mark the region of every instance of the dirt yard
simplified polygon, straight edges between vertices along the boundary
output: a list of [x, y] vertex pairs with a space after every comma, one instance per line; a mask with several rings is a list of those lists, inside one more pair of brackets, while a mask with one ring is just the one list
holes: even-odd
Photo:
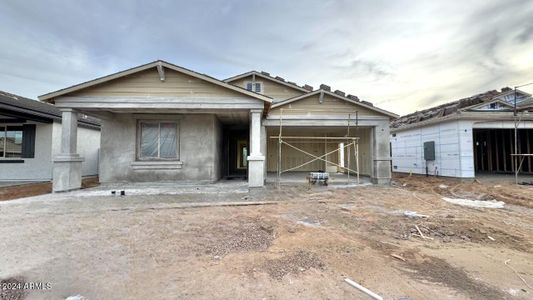
[[[2, 282], [43, 283], [48, 285], [33, 290], [0, 292], [7, 299], [60, 299], [79, 294], [89, 299], [346, 299], [370, 299], [344, 282], [344, 278], [350, 278], [387, 299], [406, 297], [413, 299], [533, 299], [533, 187], [502, 183], [464, 182], [448, 179], [417, 177], [396, 177], [392, 186], [371, 186], [347, 188], [293, 186], [278, 191], [273, 187], [251, 195], [229, 194], [223, 196], [210, 194], [193, 194], [174, 196], [78, 197], [43, 200], [21, 200], [0, 202], [0, 278]], [[507, 204], [501, 209], [465, 207], [443, 201], [442, 196], [460, 198], [503, 201]], [[193, 207], [195, 203], [231, 204], [226, 201], [269, 201], [265, 205]], [[428, 217], [407, 217], [404, 211], [412, 211]]]

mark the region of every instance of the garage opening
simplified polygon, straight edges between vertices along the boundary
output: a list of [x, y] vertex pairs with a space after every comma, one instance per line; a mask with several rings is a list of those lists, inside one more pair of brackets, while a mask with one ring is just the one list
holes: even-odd
[[306, 182], [306, 178], [310, 172], [324, 171], [330, 174], [331, 184], [351, 184], [356, 182], [357, 178], [356, 172], [352, 172], [348, 175], [347, 168], [357, 170], [357, 161], [355, 155], [355, 148], [350, 137], [358, 138], [357, 142], [358, 146], [360, 181], [369, 183], [372, 169], [371, 148], [371, 127], [361, 127], [352, 130], [348, 138], [344, 137], [346, 133], [346, 127], [306, 127], [288, 126], [283, 128], [283, 137], [301, 137], [301, 139], [290, 138], [285, 141], [299, 149], [296, 149], [286, 144], [281, 144], [281, 162], [278, 158], [279, 150], [279, 127], [267, 127], [267, 181], [271, 183], [278, 183], [278, 163], [280, 162], [282, 173], [280, 178], [283, 183]]
[[[514, 129], [473, 129], [474, 166], [476, 174], [481, 173], [512, 173], [516, 170], [515, 161], [511, 155], [515, 153]], [[519, 129], [517, 132], [517, 141], [518, 149], [517, 153], [532, 153], [533, 149], [533, 129]], [[524, 159], [519, 173], [533, 174], [533, 159], [529, 157]]]

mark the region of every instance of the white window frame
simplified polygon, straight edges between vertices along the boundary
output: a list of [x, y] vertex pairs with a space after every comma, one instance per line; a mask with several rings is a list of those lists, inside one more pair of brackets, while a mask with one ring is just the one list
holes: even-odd
[[[136, 150], [137, 148], [136, 159], [139, 161], [180, 161], [180, 126], [179, 121], [173, 120], [139, 120], [137, 123], [137, 131]], [[161, 127], [161, 123], [172, 123], [176, 125], [176, 157], [168, 158], [160, 158], [160, 141]], [[158, 153], [158, 157], [141, 157], [142, 129], [142, 124], [158, 124], [158, 144], [157, 149]]]
[[[20, 157], [6, 157], [7, 137], [7, 127], [22, 127], [23, 125], [24, 124], [8, 123], [3, 123], [5, 124], [0, 124], [0, 127], [4, 128], [3, 133], [4, 131], [4, 134], [3, 139], [4, 137], [3, 144], [4, 142], [3, 148], [3, 152], [1, 157], [0, 155], [0, 159], [3, 160], [19, 160], [23, 157], [22, 152]], [[24, 141], [24, 130], [22, 130], [23, 134], [22, 137], [23, 141], [22, 142]]]
[[[264, 93], [264, 85], [262, 81], [246, 81], [244, 85], [244, 87], [247, 91], [248, 90], [247, 88], [248, 84], [252, 84], [252, 92], [254, 92], [262, 94]], [[260, 86], [260, 91], [258, 92], [255, 91], [255, 87], [254, 84], [259, 84]]]

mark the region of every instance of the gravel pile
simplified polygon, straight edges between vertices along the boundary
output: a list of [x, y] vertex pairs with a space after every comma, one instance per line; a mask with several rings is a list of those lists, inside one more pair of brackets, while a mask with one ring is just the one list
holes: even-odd
[[264, 251], [268, 249], [275, 237], [274, 232], [274, 228], [272, 225], [260, 220], [248, 220], [240, 220], [236, 223], [224, 224], [219, 224], [207, 230], [211, 233], [209, 238], [203, 242], [204, 245], [205, 253], [217, 257], [223, 256], [232, 252], [259, 251]]
[[271, 277], [275, 279], [280, 280], [286, 275], [290, 273], [293, 274], [298, 274], [307, 270], [314, 268], [319, 270], [323, 270], [325, 268], [325, 264], [319, 259], [316, 254], [305, 251], [299, 251], [295, 253], [276, 259], [268, 260], [264, 263], [262, 267]]

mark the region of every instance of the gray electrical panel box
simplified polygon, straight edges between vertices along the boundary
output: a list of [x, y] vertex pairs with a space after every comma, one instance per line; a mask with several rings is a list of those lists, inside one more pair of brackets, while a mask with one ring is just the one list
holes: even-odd
[[424, 148], [424, 160], [429, 161], [434, 161], [435, 159], [435, 142], [433, 141], [427, 141], [429, 142], [424, 142], [423, 146]]

